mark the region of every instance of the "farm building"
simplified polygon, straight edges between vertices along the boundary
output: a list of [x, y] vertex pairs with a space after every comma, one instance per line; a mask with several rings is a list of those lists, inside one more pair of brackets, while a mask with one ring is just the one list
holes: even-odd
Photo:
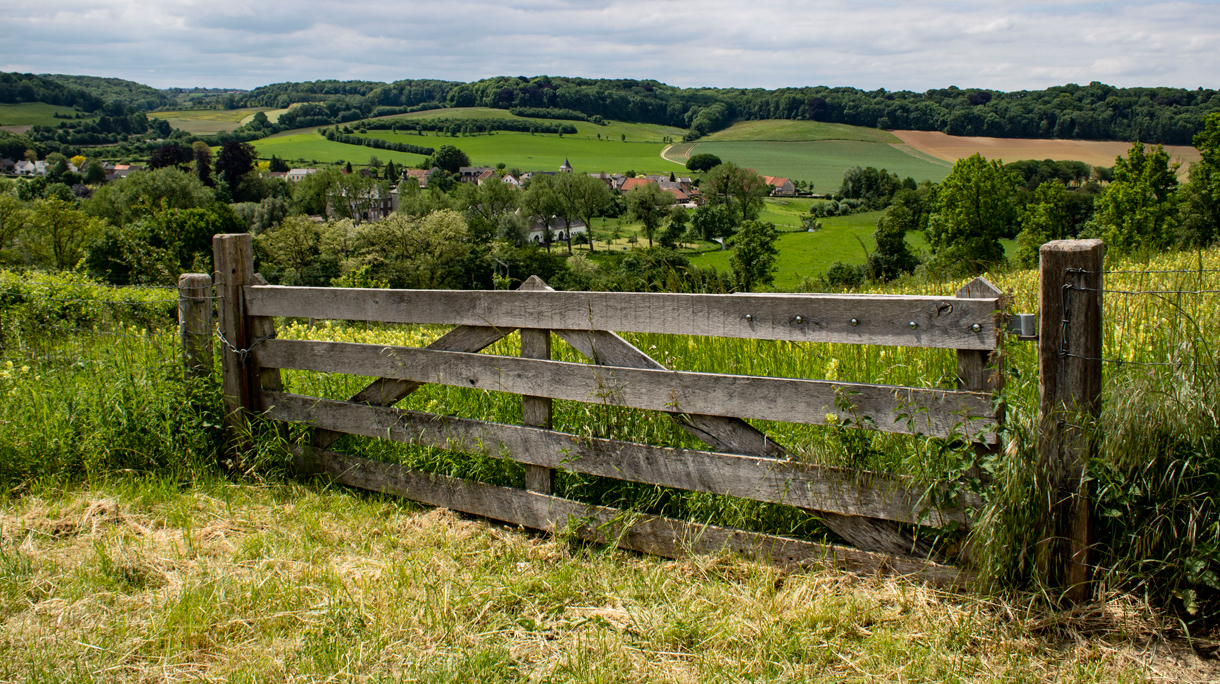
[[796, 196], [795, 186], [790, 179], [781, 177], [763, 176], [765, 183], [772, 187], [771, 195], [778, 196]]
[[287, 180], [294, 183], [303, 179], [309, 175], [317, 172], [317, 169], [307, 168], [294, 168], [289, 170], [284, 178]]
[[565, 226], [563, 219], [558, 217], [552, 217], [548, 223], [536, 219], [533, 223], [528, 234], [528, 239], [531, 243], [539, 245], [546, 244], [546, 238], [547, 228], [549, 228], [552, 242], [565, 241], [569, 238], [569, 232], [574, 236], [587, 233], [587, 227], [583, 221], [575, 220]]

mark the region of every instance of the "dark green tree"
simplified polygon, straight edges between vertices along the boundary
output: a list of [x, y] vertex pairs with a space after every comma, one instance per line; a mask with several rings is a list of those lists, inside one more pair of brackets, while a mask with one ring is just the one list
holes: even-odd
[[1204, 130], [1194, 137], [1194, 146], [1200, 151], [1201, 159], [1190, 166], [1190, 182], [1183, 190], [1181, 240], [1185, 246], [1196, 247], [1211, 246], [1220, 236], [1220, 111], [1206, 116]]
[[889, 281], [903, 274], [913, 272], [919, 261], [910, 251], [905, 241], [905, 234], [914, 222], [914, 218], [910, 209], [904, 204], [899, 203], [891, 206], [878, 222], [874, 236], [877, 248], [868, 257], [868, 268], [872, 278], [882, 282]]
[[673, 202], [674, 196], [663, 190], [655, 183], [649, 183], [631, 190], [626, 195], [629, 219], [640, 222], [645, 235], [649, 240], [649, 246], [652, 247], [654, 235], [668, 215], [668, 209]]
[[1170, 163], [1168, 155], [1160, 145], [1148, 152], [1141, 143], [1135, 142], [1126, 157], [1117, 157], [1114, 169], [1114, 179], [1095, 202], [1095, 219], [1108, 249], [1117, 254], [1125, 254], [1163, 250], [1172, 245], [1175, 239], [1178, 220], [1178, 182], [1176, 174], [1178, 165]]
[[208, 145], [201, 141], [192, 142], [192, 149], [195, 165], [195, 173], [200, 182], [207, 187], [215, 187], [215, 182], [212, 177], [212, 154]]
[[432, 158], [432, 163], [436, 166], [450, 174], [457, 173], [462, 166], [470, 166], [469, 157], [461, 150], [451, 145], [441, 145], [435, 154]]
[[268, 169], [270, 172], [281, 173], [289, 172], [290, 168], [286, 161], [273, 154], [269, 164]]
[[720, 158], [713, 154], [705, 153], [693, 155], [688, 159], [685, 166], [689, 171], [700, 172], [708, 171], [722, 163]]
[[740, 217], [741, 222], [757, 218], [770, 189], [761, 176], [749, 169], [737, 166], [730, 161], [713, 168], [704, 178], [701, 187], [711, 202], [723, 202], [733, 207]]
[[1018, 244], [1017, 261], [1022, 267], [1031, 268], [1038, 266], [1040, 245], [1052, 240], [1066, 239], [1072, 235], [1073, 223], [1069, 208], [1068, 192], [1060, 181], [1056, 179], [1043, 182], [1036, 188], [1034, 201], [1021, 208], [1019, 212], [1022, 229], [1017, 238]]
[[1004, 250], [999, 240], [1002, 235], [1012, 234], [1017, 220], [1015, 196], [1018, 180], [997, 161], [988, 161], [978, 154], [956, 162], [949, 175], [939, 187], [930, 213], [927, 234], [937, 267], [948, 273], [972, 274], [981, 272], [1002, 262], [1004, 258]]
[[761, 285], [770, 285], [774, 279], [775, 263], [778, 252], [774, 245], [779, 236], [773, 224], [759, 221], [746, 221], [734, 239], [733, 251], [730, 257], [730, 265], [738, 291], [749, 292]]
[[230, 140], [225, 142], [216, 158], [215, 169], [217, 173], [221, 175], [229, 187], [233, 189], [238, 187], [241, 178], [255, 167], [256, 153], [253, 147], [246, 143]]

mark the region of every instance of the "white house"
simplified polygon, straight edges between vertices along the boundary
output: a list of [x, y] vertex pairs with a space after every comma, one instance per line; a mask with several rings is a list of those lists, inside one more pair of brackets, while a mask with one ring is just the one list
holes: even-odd
[[293, 168], [284, 176], [287, 181], [295, 183], [303, 179], [309, 175], [317, 172], [317, 169], [309, 168]]
[[[584, 222], [579, 220], [573, 220], [569, 225], [565, 225], [564, 220], [558, 217], [552, 217], [549, 223], [552, 242], [566, 241], [569, 237], [568, 232], [573, 236], [587, 233], [587, 228]], [[546, 224], [539, 220], [535, 220], [528, 235], [528, 240], [535, 244], [542, 245], [546, 244]]]

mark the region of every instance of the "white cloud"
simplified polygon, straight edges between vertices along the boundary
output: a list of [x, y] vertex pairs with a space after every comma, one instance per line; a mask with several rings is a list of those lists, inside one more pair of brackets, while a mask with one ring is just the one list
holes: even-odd
[[505, 0], [356, 2], [196, 0], [6, 0], [4, 41], [0, 46], [0, 69], [118, 76], [158, 86], [254, 86], [286, 80], [431, 78], [469, 80], [492, 75], [551, 75], [650, 78], [681, 86], [779, 87], [823, 84], [920, 90], [951, 85], [1015, 89], [1100, 80], [1117, 85], [1215, 86], [1220, 64], [1220, 11], [1210, 2], [1069, 2], [1050, 5], [1033, 3], [791, 0], [781, 2], [614, 0], [595, 4], [573, 0]]

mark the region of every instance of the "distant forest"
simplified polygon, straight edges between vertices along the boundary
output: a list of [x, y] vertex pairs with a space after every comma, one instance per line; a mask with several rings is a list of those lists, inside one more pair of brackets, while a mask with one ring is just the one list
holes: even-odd
[[[1111, 140], [1138, 140], [1149, 143], [1189, 144], [1209, 112], [1220, 111], [1220, 95], [1216, 90], [1167, 88], [1118, 88], [1095, 82], [1083, 87], [1073, 84], [1034, 91], [1009, 92], [951, 87], [920, 92], [818, 87], [765, 89], [676, 88], [652, 80], [527, 77], [493, 77], [471, 83], [431, 80], [405, 80], [388, 83], [364, 81], [324, 81], [272, 84], [244, 93], [214, 96], [218, 107], [264, 106], [282, 109], [298, 103], [309, 103], [279, 117], [282, 129], [345, 123], [371, 117], [447, 107], [489, 107], [502, 109], [565, 110], [564, 119], [576, 113], [585, 117], [669, 125], [689, 130], [688, 139], [696, 139], [744, 119], [802, 119], [881, 128], [944, 131], [950, 135]], [[118, 79], [0, 73], [0, 103], [47, 102], [96, 112], [113, 101], [131, 110], [145, 111], [174, 105], [173, 93]]]
[[773, 119], [803, 119], [891, 129], [938, 130], [952, 135], [1037, 138], [1139, 140], [1151, 143], [1190, 144], [1207, 113], [1220, 110], [1220, 95], [1216, 90], [1165, 88], [1118, 88], [1098, 83], [1058, 86], [1038, 91], [1006, 92], [952, 87], [921, 92], [818, 87], [775, 89], [683, 89], [648, 80], [541, 77], [497, 77], [469, 83], [409, 79], [392, 83], [324, 81], [276, 84], [258, 88], [238, 99], [245, 105], [283, 108], [300, 101], [324, 104], [337, 122], [378, 115], [378, 110], [432, 106], [564, 109], [614, 120], [662, 124], [690, 129], [692, 139], [719, 130], [738, 120]]

